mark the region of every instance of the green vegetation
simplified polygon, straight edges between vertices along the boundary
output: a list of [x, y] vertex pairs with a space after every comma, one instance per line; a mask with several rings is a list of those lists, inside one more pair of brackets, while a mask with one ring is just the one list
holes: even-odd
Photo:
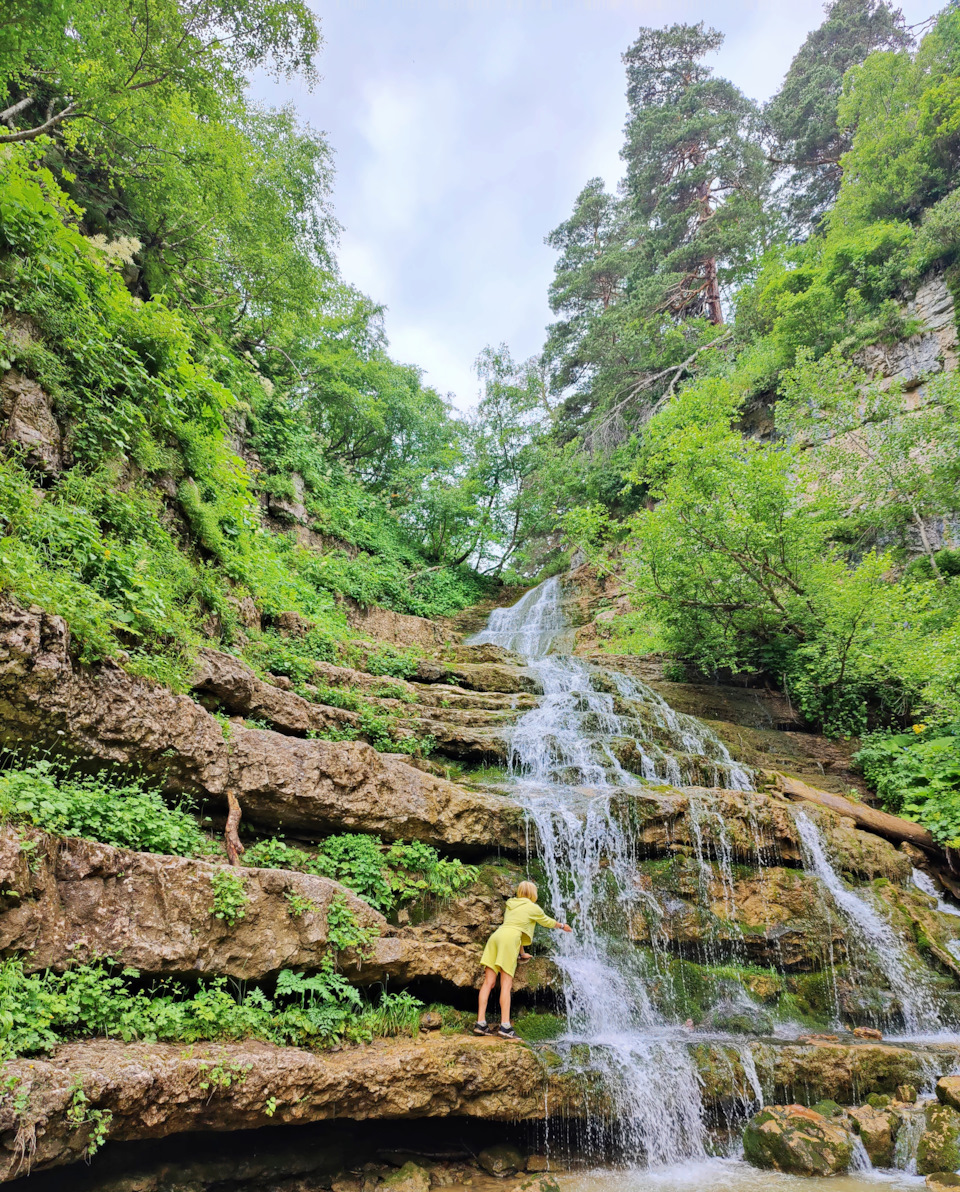
[[887, 810], [921, 823], [931, 831], [937, 841], [953, 848], [960, 848], [960, 720], [936, 728], [919, 722], [912, 732], [901, 734], [879, 731], [866, 736], [855, 759]]
[[388, 914], [402, 904], [429, 897], [450, 898], [477, 880], [478, 868], [457, 860], [440, 857], [434, 847], [418, 842], [394, 842], [384, 847], [379, 837], [349, 833], [329, 837], [319, 843], [315, 852], [311, 853], [276, 838], [257, 842], [249, 847], [244, 855], [245, 865], [307, 872], [334, 879], [351, 889], [378, 910]]
[[159, 982], [149, 989], [137, 988], [138, 973], [130, 968], [117, 973], [102, 965], [80, 965], [61, 974], [49, 972], [27, 975], [19, 961], [5, 960], [0, 969], [0, 1058], [45, 1053], [67, 1040], [100, 1037], [130, 1040], [191, 1042], [253, 1038], [297, 1046], [328, 1046], [338, 1041], [366, 1042], [375, 1036], [408, 1033], [415, 1029], [421, 1004], [405, 992], [382, 995], [378, 1003], [370, 1004], [335, 970], [329, 957], [311, 977], [285, 970], [278, 975], [273, 997], [256, 987], [237, 994], [223, 977], [200, 983], [192, 992], [176, 982]]
[[141, 851], [186, 856], [197, 856], [218, 851], [198, 827], [195, 817], [182, 806], [168, 807], [160, 795], [136, 778], [76, 774], [63, 764], [43, 759], [24, 765], [14, 759], [12, 768], [0, 771], [0, 820], [27, 823], [60, 836], [82, 836], [109, 844]]
[[211, 875], [210, 882], [213, 894], [211, 913], [214, 918], [224, 921], [229, 926], [234, 926], [236, 922], [245, 917], [245, 906], [249, 900], [242, 875], [226, 869], [219, 869]]
[[866, 362], [919, 329], [906, 304], [922, 282], [941, 270], [953, 289], [960, 264], [956, 91], [960, 53], [960, 12], [948, 7], [914, 47], [898, 13], [875, 0], [837, 0], [799, 54], [764, 116], [704, 63], [721, 36], [698, 25], [643, 31], [625, 56], [630, 110], [625, 148], [626, 176], [619, 197], [591, 181], [551, 241], [559, 254], [551, 297], [557, 316], [542, 357], [550, 414], [538, 423], [535, 475], [571, 541], [619, 579], [635, 611], [613, 622], [607, 650], [664, 651], [688, 674], [754, 673], [785, 690], [811, 726], [834, 735], [901, 729], [923, 716], [938, 744], [900, 767], [926, 768], [932, 775], [897, 783], [910, 797], [884, 797], [932, 826], [954, 786], [955, 737], [949, 727], [960, 714], [960, 580], [948, 529], [960, 511], [960, 380], [934, 363], [920, 390], [873, 376]]

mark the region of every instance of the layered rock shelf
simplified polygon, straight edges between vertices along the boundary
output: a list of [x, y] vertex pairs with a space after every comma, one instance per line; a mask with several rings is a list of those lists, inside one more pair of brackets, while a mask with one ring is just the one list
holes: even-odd
[[[416, 1039], [395, 1039], [323, 1054], [262, 1043], [171, 1045], [98, 1041], [66, 1045], [48, 1059], [14, 1060], [5, 1070], [30, 1108], [17, 1118], [8, 1107], [0, 1112], [0, 1179], [79, 1161], [88, 1151], [94, 1113], [108, 1115], [107, 1136], [114, 1141], [155, 1139], [186, 1132], [218, 1132], [335, 1119], [367, 1120], [472, 1117], [507, 1122], [603, 1117], [607, 1107], [591, 1071], [571, 1072], [558, 1067], [554, 1056], [500, 1041], [428, 1034]], [[829, 1096], [853, 1099], [896, 1091], [896, 1086], [949, 1072], [960, 1059], [960, 1047], [911, 1048], [865, 1043], [806, 1045], [755, 1041], [748, 1046], [766, 1093], [778, 1099], [800, 1097], [811, 1103]], [[743, 1051], [719, 1042], [690, 1045], [704, 1081], [704, 1103], [717, 1112], [744, 1097]], [[70, 1109], [78, 1086], [86, 1098], [86, 1118], [80, 1122]]]

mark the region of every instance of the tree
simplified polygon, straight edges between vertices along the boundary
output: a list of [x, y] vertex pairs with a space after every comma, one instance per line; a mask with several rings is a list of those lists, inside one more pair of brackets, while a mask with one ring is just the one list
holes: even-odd
[[143, 126], [156, 121], [156, 108], [175, 92], [190, 94], [194, 111], [210, 116], [220, 111], [222, 103], [241, 98], [247, 74], [258, 67], [310, 75], [320, 42], [317, 24], [303, 0], [260, 0], [254, 5], [230, 0], [76, 0], [13, 0], [11, 15], [0, 24], [0, 46], [9, 52], [0, 60], [0, 93], [12, 100], [0, 117], [12, 130], [0, 135], [0, 144], [29, 141], [77, 123], [109, 130], [115, 122], [125, 123], [133, 112], [139, 112]]
[[794, 58], [779, 91], [766, 106], [764, 113], [773, 141], [771, 156], [777, 166], [791, 170], [782, 191], [791, 225], [797, 234], [805, 235], [816, 228], [837, 197], [842, 174], [841, 157], [851, 146], [851, 131], [838, 123], [838, 110], [845, 72], [862, 63], [874, 50], [901, 50], [910, 43], [901, 12], [883, 0], [835, 0], [826, 7], [826, 20], [810, 34]]
[[764, 204], [770, 175], [760, 143], [760, 125], [758, 109], [731, 82], [714, 76], [702, 59], [722, 45], [722, 35], [699, 24], [644, 30], [623, 57], [627, 69], [629, 114], [623, 156], [627, 164], [626, 187], [636, 248], [630, 279], [631, 294], [650, 312], [661, 311], [678, 320], [701, 317], [716, 325], [724, 322], [723, 287], [746, 271], [765, 236]]

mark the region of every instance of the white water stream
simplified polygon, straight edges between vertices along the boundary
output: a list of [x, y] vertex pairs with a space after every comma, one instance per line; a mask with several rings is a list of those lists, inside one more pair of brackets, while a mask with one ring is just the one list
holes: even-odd
[[[621, 1161], [644, 1165], [649, 1174], [707, 1161], [708, 1139], [698, 1071], [690, 1055], [691, 1034], [658, 1010], [653, 990], [664, 974], [656, 969], [657, 940], [651, 953], [634, 945], [627, 928], [637, 911], [656, 922], [663, 910], [639, 880], [633, 835], [621, 814], [625, 793], [649, 782], [753, 790], [750, 775], [734, 762], [723, 743], [701, 721], [677, 713], [647, 685], [571, 656], [572, 636], [564, 621], [561, 583], [554, 578], [529, 592], [513, 607], [494, 611], [487, 627], [471, 641], [500, 645], [522, 655], [542, 686], [541, 702], [518, 721], [511, 738], [511, 770], [548, 883], [541, 901], [556, 916], [574, 918], [575, 934], [560, 936], [553, 957], [562, 973], [569, 1028], [564, 1044], [569, 1055], [584, 1047], [586, 1066], [600, 1078], [593, 1141], [596, 1155], [609, 1153], [608, 1141]], [[848, 888], [833, 867], [816, 823], [800, 810], [796, 816], [807, 868], [820, 878], [848, 928], [885, 977], [900, 1004], [908, 1031], [939, 1025], [926, 985], [909, 966], [896, 934], [865, 896]], [[705, 900], [706, 884], [719, 876], [728, 901], [725, 918], [735, 921], [732, 848], [721, 813], [691, 798], [690, 817]], [[737, 1115], [743, 1121], [763, 1100], [748, 1043], [729, 1034], [716, 1040], [728, 1057], [737, 1055], [748, 1085]]]

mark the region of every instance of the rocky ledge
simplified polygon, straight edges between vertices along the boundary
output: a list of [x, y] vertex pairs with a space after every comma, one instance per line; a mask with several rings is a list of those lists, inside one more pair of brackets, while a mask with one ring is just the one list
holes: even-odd
[[[0, 1104], [0, 1180], [77, 1161], [87, 1154], [94, 1131], [101, 1141], [157, 1139], [184, 1132], [224, 1132], [276, 1124], [341, 1119], [353, 1120], [439, 1118], [455, 1115], [501, 1121], [541, 1120], [553, 1116], [576, 1118], [602, 1111], [602, 1095], [586, 1073], [566, 1072], [554, 1052], [496, 1040], [434, 1033], [320, 1053], [259, 1042], [183, 1046], [102, 1040], [64, 1045], [51, 1058], [15, 1059], [5, 1069], [6, 1093]], [[747, 1103], [755, 1093], [743, 1070], [744, 1047], [749, 1049], [766, 1096], [801, 1096], [807, 1101], [891, 1093], [901, 1086], [952, 1070], [960, 1057], [960, 1047], [917, 1048], [874, 1043], [790, 1044], [762, 1041], [734, 1046], [719, 1040], [692, 1045], [692, 1053], [704, 1079], [703, 1096], [708, 1109]]]
[[[341, 953], [340, 966], [353, 983], [369, 985], [389, 978], [404, 984], [421, 980], [463, 988], [477, 985], [482, 940], [499, 910], [500, 898], [473, 897], [473, 931], [456, 930], [461, 916], [447, 910], [448, 930], [394, 926], [346, 887], [323, 877], [277, 869], [233, 868], [206, 861], [136, 852], [78, 838], [58, 838], [33, 829], [0, 827], [0, 955], [21, 957], [27, 972], [51, 968], [58, 971], [107, 956], [150, 975], [188, 977], [215, 974], [255, 981], [275, 976], [282, 969], [316, 970], [329, 948], [327, 915], [334, 898], [342, 899], [358, 925], [375, 936], [364, 950]], [[243, 883], [244, 913], [232, 925], [214, 916], [214, 877], [227, 869]], [[517, 991], [534, 988], [549, 979], [548, 962], [541, 957], [518, 972]]]
[[506, 1121], [543, 1118], [544, 1114], [576, 1114], [580, 1104], [577, 1080], [551, 1072], [528, 1047], [491, 1040], [432, 1035], [414, 1039], [386, 1040], [337, 1052], [320, 1054], [258, 1042], [183, 1046], [102, 1041], [65, 1045], [50, 1059], [13, 1060], [4, 1071], [8, 1089], [16, 1090], [0, 1104], [0, 1180], [83, 1159], [96, 1129], [104, 1140], [150, 1140], [188, 1131], [229, 1131], [282, 1123], [301, 1123], [336, 1118], [356, 1120], [464, 1116]]
[[312, 740], [233, 725], [227, 740], [219, 720], [194, 700], [132, 675], [114, 664], [84, 667], [71, 656], [69, 631], [63, 619], [34, 608], [25, 610], [9, 602], [0, 606], [0, 744], [40, 746], [90, 761], [134, 765], [157, 778], [169, 791], [199, 794], [215, 805], [225, 804], [228, 789], [236, 794], [247, 820], [263, 828], [315, 834], [347, 830], [377, 833], [391, 839], [415, 839], [457, 850], [487, 849], [492, 841], [511, 851], [525, 848], [521, 810], [513, 801], [495, 794], [468, 791], [362, 743]]

